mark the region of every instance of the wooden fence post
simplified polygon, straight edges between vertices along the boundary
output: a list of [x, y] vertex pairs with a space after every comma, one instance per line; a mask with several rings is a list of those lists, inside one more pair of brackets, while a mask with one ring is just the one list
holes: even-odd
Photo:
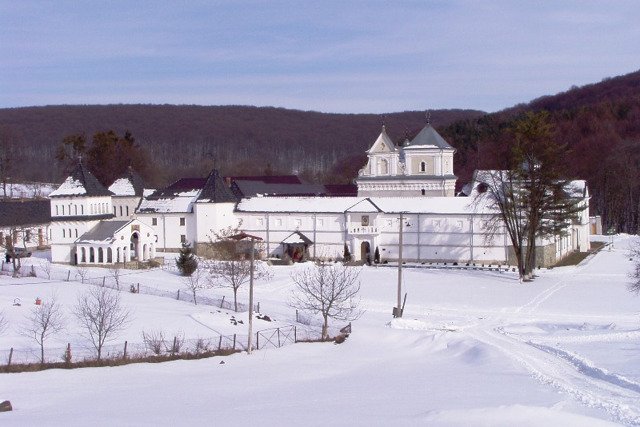
[[236, 335], [234, 332], [233, 341], [233, 349], [235, 352], [236, 340]]
[[139, 295], [140, 291], [140, 285], [141, 284], [137, 283], [137, 292]]
[[123, 359], [126, 359], [127, 357], [127, 349], [128, 341], [125, 341], [124, 346]]
[[12, 358], [14, 349], [12, 348], [11, 347], [10, 351], [8, 363], [8, 366], [11, 366]]
[[69, 282], [70, 280], [71, 269], [70, 271], [69, 269], [67, 279], [66, 281]]
[[105, 287], [105, 284], [106, 276], [103, 276], [102, 287]]
[[174, 336], [173, 344], [171, 354], [173, 356], [175, 354], [177, 345], [177, 336]]
[[220, 306], [220, 308], [224, 308], [223, 307], [225, 299], [225, 296], [223, 296], [222, 299]]
[[177, 298], [175, 299], [180, 300], [180, 290], [178, 288], [177, 294]]
[[297, 343], [297, 326], [294, 326], [294, 343]]
[[256, 349], [259, 350], [259, 332], [256, 332]]
[[280, 328], [277, 328], [278, 342], [278, 348], [282, 347], [281, 346], [280, 337]]
[[219, 340], [218, 351], [222, 350], [221, 349], [222, 341], [222, 335], [220, 335]]

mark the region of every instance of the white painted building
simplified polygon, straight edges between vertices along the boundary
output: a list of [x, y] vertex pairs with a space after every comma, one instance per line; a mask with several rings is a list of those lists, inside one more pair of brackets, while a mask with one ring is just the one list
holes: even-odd
[[188, 178], [177, 181], [165, 189], [156, 191], [143, 199], [137, 212], [138, 219], [154, 229], [157, 240], [158, 249], [164, 251], [176, 251], [181, 248], [183, 242], [190, 242], [198, 254], [204, 253], [212, 233], [236, 224], [234, 209], [236, 205], [236, 198], [215, 169], [205, 178]]
[[[81, 165], [52, 195], [52, 256], [56, 262], [118, 262], [130, 258], [147, 259], [157, 251], [178, 251], [184, 242], [190, 242], [198, 255], [207, 255], [208, 244], [217, 232], [232, 226], [261, 239], [267, 256], [297, 259], [311, 257], [342, 258], [346, 246], [353, 259], [363, 261], [373, 260], [375, 252], [379, 252], [381, 262], [398, 260], [401, 225], [403, 259], [414, 262], [501, 263], [514, 264], [511, 245], [503, 229], [488, 226], [496, 213], [475, 203], [475, 195], [454, 198], [453, 149], [428, 123], [413, 140], [407, 141], [400, 147], [393, 145], [384, 128], [368, 152], [368, 160], [355, 181], [358, 187], [358, 197], [309, 196], [305, 197], [251, 196], [238, 200], [227, 184], [214, 169], [206, 178], [183, 178], [165, 189], [156, 191], [142, 198], [134, 216], [126, 215], [126, 209], [138, 203], [140, 191], [136, 190], [132, 177], [112, 184], [110, 191], [101, 186]], [[552, 265], [573, 250], [585, 251], [589, 249], [588, 193], [585, 181], [574, 181], [568, 193], [581, 199], [582, 212], [563, 238], [540, 239], [537, 245], [542, 254], [538, 257], [541, 265]], [[468, 187], [472, 193], [476, 187], [473, 183]], [[129, 242], [129, 251], [122, 243]]]
[[[49, 194], [51, 215], [50, 237], [52, 262], [76, 264], [110, 264], [134, 260], [147, 261], [155, 255], [155, 236], [153, 231], [134, 219], [122, 221], [113, 221], [113, 193], [100, 184], [97, 180], [82, 163], [78, 163], [72, 172], [56, 190]], [[105, 230], [111, 230], [112, 236], [105, 235]]]

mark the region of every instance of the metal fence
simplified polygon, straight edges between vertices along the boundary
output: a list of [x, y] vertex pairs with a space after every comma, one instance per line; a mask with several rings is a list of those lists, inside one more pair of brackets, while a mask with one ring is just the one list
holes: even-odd
[[[64, 270], [56, 269], [51, 269], [51, 264], [44, 262], [39, 266], [34, 264], [28, 265], [23, 265], [19, 272], [18, 277], [41, 277], [51, 281], [74, 281], [99, 286], [104, 286], [117, 290], [156, 296], [194, 303], [193, 295], [186, 288], [173, 291], [160, 289], [145, 285], [141, 285], [134, 277], [142, 271], [112, 269], [109, 275], [92, 276], [88, 267], [77, 267]], [[202, 295], [197, 295], [196, 300], [197, 304], [212, 306], [228, 310], [235, 310], [235, 305], [233, 301], [224, 297], [218, 298]], [[7, 274], [13, 274], [13, 267], [3, 261], [0, 265], [0, 272]], [[237, 302], [238, 312], [246, 312], [249, 308], [248, 304]], [[260, 312], [260, 306], [259, 302], [253, 306], [255, 311]], [[161, 269], [169, 271], [176, 271], [170, 267]]]
[[[234, 335], [227, 336], [216, 336], [204, 338], [196, 338], [186, 339], [178, 336], [166, 339], [162, 338], [157, 339], [152, 342], [148, 341], [141, 343], [130, 343], [126, 341], [120, 344], [103, 345], [101, 354], [103, 360], [137, 359], [153, 356], [192, 355], [202, 354], [224, 350], [247, 350], [247, 335]], [[86, 361], [92, 361], [97, 359], [97, 350], [91, 345], [73, 345], [69, 344], [65, 347], [45, 347], [45, 363], [52, 363], [69, 362], [74, 363]], [[16, 365], [37, 364], [41, 362], [41, 351], [39, 347], [26, 348], [28, 349], [13, 348], [6, 350], [0, 350], [0, 365]]]

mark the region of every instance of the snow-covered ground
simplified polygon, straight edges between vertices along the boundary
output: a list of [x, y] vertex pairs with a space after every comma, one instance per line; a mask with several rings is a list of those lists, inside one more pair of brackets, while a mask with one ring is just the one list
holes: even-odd
[[[0, 414], [0, 426], [50, 425], [319, 425], [498, 425], [511, 426], [640, 424], [640, 299], [626, 289], [631, 265], [627, 248], [637, 237], [617, 236], [613, 250], [605, 249], [577, 266], [540, 271], [535, 282], [520, 284], [514, 273], [404, 269], [404, 291], [408, 294], [404, 318], [392, 320], [391, 311], [397, 296], [397, 271], [392, 268], [364, 267], [361, 272], [363, 317], [353, 323], [353, 332], [344, 344], [304, 343], [202, 360], [13, 374], [0, 374], [0, 400], [10, 399], [15, 411]], [[141, 330], [163, 330], [166, 336], [182, 333], [188, 338], [235, 334], [246, 336], [246, 315], [156, 296], [122, 292], [122, 298], [133, 314], [133, 321], [117, 342], [141, 342]], [[65, 281], [49, 282], [37, 267], [38, 278], [13, 279], [0, 275], [0, 307], [10, 322], [10, 328], [0, 339], [0, 355], [10, 348], [33, 348], [35, 343], [17, 333], [37, 296], [44, 300], [54, 295], [69, 313], [84, 285]], [[291, 291], [290, 273], [299, 266], [273, 267], [274, 278], [256, 283], [256, 297], [262, 311], [277, 322], [256, 321], [256, 330], [295, 323], [295, 311], [286, 304]], [[160, 289], [186, 292], [180, 277], [173, 271], [157, 270], [127, 274], [126, 281]], [[60, 358], [64, 345], [87, 346], [71, 316], [64, 334], [46, 342], [52, 357]], [[225, 289], [212, 289], [202, 295], [230, 298], [232, 293]], [[239, 297], [246, 304], [248, 289], [242, 288]], [[93, 276], [110, 274], [104, 270], [91, 270]], [[27, 261], [39, 266], [43, 260], [34, 257]], [[245, 324], [231, 324], [231, 314]], [[22, 306], [13, 306], [15, 298], [20, 298]], [[69, 267], [55, 266], [60, 272]]]

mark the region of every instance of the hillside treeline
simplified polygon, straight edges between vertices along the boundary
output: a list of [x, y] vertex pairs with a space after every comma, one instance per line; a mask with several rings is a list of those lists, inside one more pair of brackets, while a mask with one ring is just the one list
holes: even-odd
[[591, 196], [590, 205], [591, 215], [602, 215], [604, 229], [615, 227], [618, 232], [638, 233], [640, 229], [639, 217], [640, 205], [640, 71], [579, 88], [575, 87], [564, 93], [535, 100], [530, 103], [479, 118], [457, 122], [441, 129], [443, 136], [448, 137], [458, 150], [456, 172], [462, 182], [467, 182], [475, 168], [487, 169], [503, 167], [504, 153], [511, 141], [509, 130], [514, 122], [526, 112], [546, 110], [555, 129], [555, 139], [558, 144], [566, 143], [568, 148], [563, 160], [567, 177], [587, 180]]
[[[17, 179], [59, 181], [63, 178], [65, 165], [55, 163], [55, 157], [65, 137], [83, 135], [88, 142], [98, 133], [111, 131], [120, 136], [129, 132], [152, 167], [140, 172], [153, 186], [163, 186], [180, 177], [191, 176], [205, 176], [214, 166], [226, 175], [299, 174], [310, 180], [337, 183], [350, 181], [364, 164], [366, 157], [365, 152], [374, 141], [384, 122], [390, 134], [398, 139], [422, 127], [426, 121], [425, 112], [406, 112], [383, 115], [365, 114], [331, 114], [280, 109], [238, 106], [112, 105], [100, 106], [59, 106], [0, 109], [0, 126], [8, 136], [9, 145], [13, 148], [13, 176]], [[449, 124], [462, 119], [480, 117], [483, 112], [467, 110], [439, 110], [430, 112], [433, 125]]]
[[[65, 165], [55, 161], [55, 156], [66, 137], [84, 135], [89, 142], [97, 133], [113, 131], [119, 136], [130, 134], [135, 139], [136, 149], [150, 167], [140, 171], [151, 186], [160, 187], [184, 176], [205, 176], [214, 166], [226, 175], [298, 174], [311, 181], [330, 183], [350, 182], [364, 164], [367, 150], [378, 135], [384, 122], [391, 138], [399, 143], [425, 125], [425, 112], [405, 112], [382, 115], [366, 114], [331, 114], [264, 107], [229, 106], [108, 105], [103, 106], [59, 106], [0, 109], [0, 180], [9, 175], [15, 180], [38, 180], [58, 182], [63, 178]], [[639, 229], [640, 188], [640, 71], [549, 96], [493, 114], [470, 110], [436, 110], [431, 112], [431, 123], [456, 147], [455, 167], [459, 187], [470, 180], [474, 169], [501, 168], [512, 139], [511, 125], [527, 111], [548, 110], [558, 143], [566, 142], [568, 147], [564, 160], [567, 178], [587, 179], [591, 195], [591, 215], [602, 215], [605, 228], [616, 227], [617, 231], [637, 233]]]

